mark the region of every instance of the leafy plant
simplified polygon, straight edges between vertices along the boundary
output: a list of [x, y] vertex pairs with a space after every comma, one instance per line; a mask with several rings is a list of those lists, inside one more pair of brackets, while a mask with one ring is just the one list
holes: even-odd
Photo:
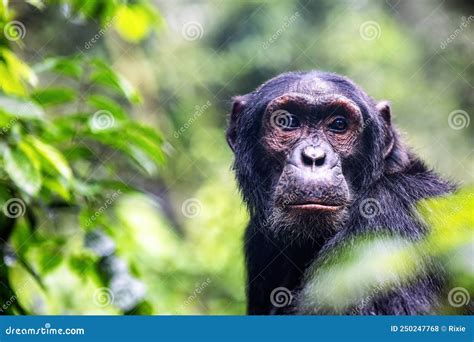
[[[129, 107], [141, 101], [140, 94], [124, 77], [116, 72], [103, 59], [80, 56], [50, 57], [30, 67], [18, 58], [8, 44], [16, 39], [8, 37], [0, 42], [0, 204], [2, 210], [0, 217], [0, 249], [5, 262], [0, 265], [0, 280], [4, 285], [0, 298], [11, 299], [3, 305], [1, 312], [9, 314], [28, 312], [20, 303], [22, 286], [12, 286], [10, 267], [20, 265], [43, 290], [48, 291], [41, 277], [68, 262], [82, 277], [92, 264], [96, 271], [90, 274], [97, 284], [108, 286], [118, 308], [124, 311], [147, 312], [143, 287], [126, 267], [115, 271], [113, 265], [124, 263], [115, 253], [115, 247], [105, 231], [113, 226], [104, 211], [122, 194], [137, 191], [122, 181], [120, 174], [122, 166], [128, 164], [146, 176], [154, 176], [165, 161], [163, 149], [164, 140], [156, 128], [140, 123], [128, 114]], [[65, 4], [76, 14], [98, 16], [104, 20], [110, 15], [118, 16], [117, 30], [125, 37], [136, 42], [146, 37], [150, 23], [160, 17], [156, 11], [144, 4], [129, 5], [108, 1], [92, 1], [81, 7], [78, 1]], [[148, 17], [145, 31], [127, 33], [123, 20], [138, 14]], [[73, 215], [72, 227], [51, 232], [48, 221], [65, 211]], [[2, 31], [15, 16], [4, 3], [0, 5], [0, 27]], [[124, 288], [133, 288], [127, 296], [119, 295]], [[46, 76], [53, 79], [53, 83], [45, 83]]]

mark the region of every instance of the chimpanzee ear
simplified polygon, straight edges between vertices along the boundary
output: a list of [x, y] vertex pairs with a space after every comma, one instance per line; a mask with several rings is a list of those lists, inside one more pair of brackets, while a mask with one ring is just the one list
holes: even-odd
[[385, 158], [389, 155], [393, 148], [394, 144], [394, 134], [391, 123], [391, 110], [390, 105], [388, 101], [382, 101], [376, 104], [376, 108], [383, 120], [384, 126], [384, 142], [383, 157]]
[[397, 130], [392, 126], [391, 117], [391, 109], [388, 101], [382, 101], [377, 103], [376, 108], [383, 120], [384, 126], [384, 140], [383, 157], [386, 162], [386, 168], [388, 172], [396, 172], [403, 169], [409, 162], [408, 152], [405, 146], [401, 143]]
[[247, 104], [248, 98], [247, 94], [242, 96], [237, 96], [233, 97], [232, 110], [230, 114], [228, 128], [226, 134], [227, 141], [231, 149], [235, 152], [236, 148], [237, 133], [237, 129], [240, 117]]

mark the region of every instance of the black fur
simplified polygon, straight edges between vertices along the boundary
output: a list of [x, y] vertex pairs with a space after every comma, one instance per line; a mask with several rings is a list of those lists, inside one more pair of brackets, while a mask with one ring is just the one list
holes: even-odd
[[[286, 287], [296, 296], [299, 290], [304, 287], [305, 274], [325, 259], [336, 246], [350, 241], [350, 237], [362, 232], [376, 231], [399, 235], [410, 240], [418, 240], [426, 234], [426, 227], [415, 219], [411, 207], [420, 199], [446, 194], [454, 189], [453, 185], [440, 179], [400, 142], [398, 133], [390, 124], [390, 110], [385, 104], [379, 105], [349, 79], [335, 74], [314, 71], [286, 73], [270, 80], [251, 93], [235, 98], [227, 134], [229, 143], [235, 153], [234, 167], [238, 183], [251, 217], [245, 236], [245, 247], [247, 270], [248, 314], [328, 313], [308, 303], [294, 301], [293, 305], [281, 308], [274, 307], [270, 300], [270, 294], [276, 287]], [[268, 216], [272, 209], [276, 178], [282, 167], [262, 146], [262, 116], [269, 102], [277, 97], [290, 92], [309, 95], [316, 98], [321, 95], [338, 94], [349, 98], [359, 106], [363, 117], [363, 130], [360, 135], [357, 151], [342, 161], [343, 172], [351, 187], [352, 201], [348, 210], [349, 216], [334, 233], [311, 236], [292, 235], [288, 237], [273, 234], [268, 228]], [[369, 314], [430, 314], [436, 309], [440, 279], [432, 274], [439, 273], [436, 269], [412, 284], [393, 289], [390, 293], [376, 298], [358, 309], [342, 313]], [[376, 199], [380, 205], [381, 214], [371, 218], [366, 218], [360, 214], [359, 205], [366, 198]]]

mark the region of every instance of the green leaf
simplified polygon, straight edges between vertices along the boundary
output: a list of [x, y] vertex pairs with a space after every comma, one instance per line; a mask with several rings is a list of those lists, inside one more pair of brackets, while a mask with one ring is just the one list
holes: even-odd
[[[32, 196], [36, 195], [41, 187], [42, 180], [39, 168], [36, 161], [35, 163], [25, 152], [26, 148], [24, 145], [23, 149], [16, 148], [12, 149], [7, 146], [4, 152], [4, 163], [5, 170], [17, 187], [29, 195]], [[31, 154], [31, 151], [26, 153]]]
[[141, 101], [141, 98], [139, 94], [129, 82], [122, 76], [114, 71], [106, 64], [102, 61], [97, 59], [92, 62], [92, 64], [95, 68], [90, 77], [91, 81], [93, 82], [109, 88], [124, 96], [128, 101], [137, 103]]
[[132, 159], [136, 164], [138, 166], [144, 170], [149, 176], [154, 175], [157, 173], [157, 169], [156, 165], [152, 159], [143, 151], [141, 149], [134, 146], [131, 146], [125, 151]]
[[81, 59], [77, 57], [54, 57], [52, 58], [48, 58], [40, 63], [36, 64], [33, 68], [37, 73], [46, 71], [50, 71], [73, 78], [79, 80], [83, 74], [83, 70], [81, 64]]
[[22, 61], [12, 52], [6, 48], [0, 48], [0, 87], [5, 93], [22, 96], [26, 96], [27, 94], [25, 83], [33, 86], [37, 84], [38, 80], [34, 72], [30, 68], [29, 66]]
[[49, 191], [53, 194], [57, 194], [58, 195], [65, 200], [69, 202], [71, 199], [71, 194], [68, 187], [61, 179], [48, 177], [43, 179], [43, 189], [47, 189]]
[[31, 97], [38, 103], [43, 106], [49, 106], [61, 104], [69, 102], [74, 101], [76, 97], [76, 93], [73, 89], [67, 88], [48, 88], [46, 89], [41, 89], [36, 91], [31, 94]]
[[55, 269], [62, 263], [63, 259], [63, 248], [61, 248], [61, 245], [54, 243], [50, 243], [42, 249], [39, 262], [40, 266], [41, 274], [45, 275]]
[[[165, 158], [161, 147], [162, 141], [161, 137], [151, 128], [134, 122], [128, 121], [107, 130], [91, 130], [85, 135], [113, 148], [121, 151], [130, 158], [133, 163], [138, 166], [149, 175], [154, 175], [157, 171], [157, 167], [164, 164]], [[121, 139], [116, 138], [117, 135], [121, 135]]]
[[13, 117], [24, 119], [43, 119], [44, 115], [43, 109], [33, 102], [13, 97], [9, 97], [0, 95], [0, 111]]
[[149, 127], [141, 125], [137, 123], [131, 123], [126, 126], [125, 132], [128, 137], [130, 142], [134, 145], [142, 150], [158, 165], [163, 165], [165, 158], [161, 146], [162, 140], [155, 130]]
[[[85, 134], [86, 136], [114, 149], [121, 151], [125, 155], [130, 158], [131, 161], [143, 171], [150, 175], [155, 174], [157, 170], [155, 162], [141, 149], [133, 144], [127, 137], [123, 129], [109, 129], [111, 130], [97, 131], [91, 131]], [[118, 134], [122, 135], [121, 139], [115, 138]]]
[[90, 251], [86, 250], [82, 250], [79, 254], [75, 255], [71, 255], [69, 259], [69, 266], [76, 274], [82, 278], [87, 279], [84, 275], [94, 271], [96, 269], [90, 266], [95, 264], [99, 258]]
[[432, 252], [441, 253], [453, 253], [453, 250], [464, 244], [472, 240], [474, 236], [474, 187], [470, 186], [462, 189], [453, 195], [421, 201], [418, 205], [418, 211], [422, 216], [427, 224], [431, 229], [431, 233], [428, 240]]
[[30, 135], [25, 138], [34, 148], [43, 161], [43, 168], [47, 170], [53, 169], [57, 172], [69, 182], [71, 181], [72, 177], [72, 172], [67, 161], [60, 151], [51, 145], [45, 143], [34, 136]]
[[26, 2], [35, 7], [39, 10], [43, 10], [45, 7], [45, 5], [43, 1], [41, 0], [26, 0], [28, 1]]
[[122, 107], [122, 106], [112, 99], [108, 97], [100, 95], [91, 95], [87, 100], [88, 104], [94, 107], [98, 110], [105, 110], [111, 112], [116, 119], [120, 120], [124, 120], [128, 119], [128, 115]]

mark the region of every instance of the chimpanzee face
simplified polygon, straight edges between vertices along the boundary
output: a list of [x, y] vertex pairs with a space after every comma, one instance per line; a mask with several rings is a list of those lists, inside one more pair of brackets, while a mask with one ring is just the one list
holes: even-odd
[[393, 145], [393, 136], [390, 124], [390, 110], [387, 103], [383, 102], [377, 105], [358, 87], [344, 78], [331, 74], [324, 74], [325, 80], [317, 73], [284, 75], [269, 81], [252, 93], [235, 99], [227, 138], [236, 155], [236, 170], [239, 183], [249, 207], [265, 213], [265, 225], [275, 231], [283, 231], [286, 236], [288, 229], [299, 234], [329, 232], [343, 225], [356, 192], [363, 183], [361, 176], [372, 179]]
[[358, 136], [362, 127], [362, 116], [359, 107], [350, 99], [341, 95], [323, 95], [311, 96], [306, 94], [290, 93], [274, 98], [268, 105], [263, 116], [263, 143], [266, 150], [283, 164], [275, 190], [274, 198], [275, 204], [279, 209], [303, 215], [317, 215], [323, 213], [330, 214], [342, 211], [349, 202], [351, 197], [342, 167], [342, 160], [352, 154], [356, 145]]

